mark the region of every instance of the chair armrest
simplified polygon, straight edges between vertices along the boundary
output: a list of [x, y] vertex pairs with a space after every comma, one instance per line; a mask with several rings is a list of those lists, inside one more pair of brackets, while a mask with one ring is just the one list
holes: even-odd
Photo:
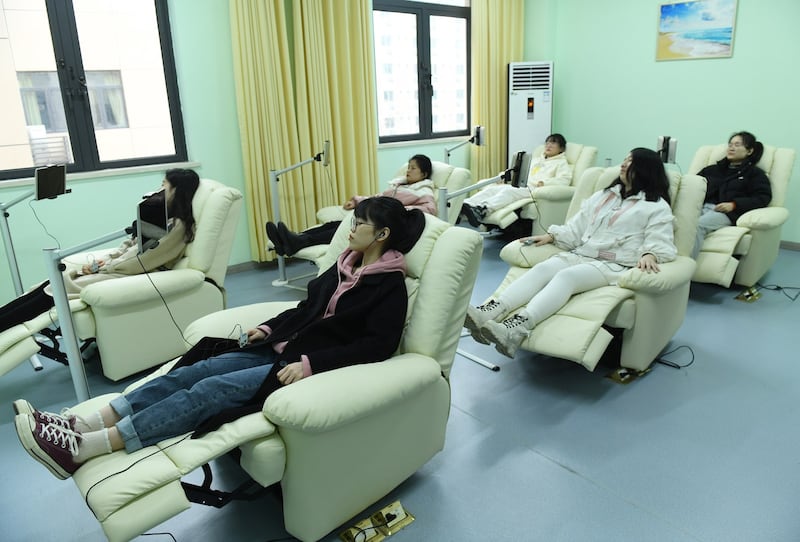
[[678, 256], [675, 261], [659, 264], [660, 269], [659, 273], [645, 273], [634, 267], [619, 277], [618, 286], [640, 292], [665, 292], [689, 283], [696, 267], [695, 261], [689, 257]]
[[735, 226], [748, 228], [752, 230], [767, 230], [775, 228], [782, 225], [788, 218], [789, 214], [788, 209], [781, 207], [768, 207], [751, 210], [740, 216]]
[[275, 425], [309, 433], [320, 433], [336, 429], [413, 398], [417, 393], [442, 379], [441, 367], [434, 359], [418, 354], [403, 354], [382, 362], [357, 365], [317, 374], [273, 392], [267, 399], [263, 408], [264, 415]]
[[319, 209], [316, 214], [317, 219], [322, 223], [324, 223], [343, 220], [343, 219], [347, 212], [340, 204], [335, 206], [329, 206]]
[[167, 270], [145, 274], [121, 277], [90, 284], [83, 288], [80, 295], [81, 299], [90, 306], [114, 306], [134, 304], [158, 299], [162, 296], [166, 298], [198, 288], [204, 281], [205, 276], [202, 272], [192, 269]]
[[569, 201], [573, 197], [575, 190], [575, 186], [555, 185], [550, 186], [544, 186], [536, 188], [531, 192], [535, 201]]
[[509, 243], [502, 248], [500, 254], [501, 259], [512, 266], [524, 268], [530, 268], [537, 264], [562, 251], [553, 244], [548, 244], [537, 247], [532, 245], [526, 246], [516, 240]]

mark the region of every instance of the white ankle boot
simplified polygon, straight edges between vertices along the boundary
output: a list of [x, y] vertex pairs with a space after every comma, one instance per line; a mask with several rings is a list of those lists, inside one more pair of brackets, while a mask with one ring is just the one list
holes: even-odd
[[482, 336], [495, 344], [495, 349], [500, 353], [512, 359], [522, 342], [528, 337], [533, 327], [531, 322], [528, 317], [522, 314], [517, 314], [505, 319], [501, 322], [491, 321], [486, 322], [480, 331]]
[[476, 307], [468, 306], [464, 325], [468, 329], [475, 340], [483, 344], [490, 344], [488, 340], [481, 334], [481, 329], [486, 322], [500, 318], [505, 315], [508, 311], [504, 304], [495, 300], [491, 300], [484, 304]]

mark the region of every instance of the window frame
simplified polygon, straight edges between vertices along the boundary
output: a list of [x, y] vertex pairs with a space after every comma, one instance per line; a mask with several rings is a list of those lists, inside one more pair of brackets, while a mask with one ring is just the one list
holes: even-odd
[[[100, 161], [95, 135], [95, 131], [88, 91], [85, 84], [86, 74], [83, 67], [76, 21], [72, 1], [56, 0], [45, 0], [54, 56], [56, 60], [56, 72], [66, 119], [66, 129], [72, 145], [73, 162], [67, 164], [68, 173], [73, 173], [126, 168], [147, 165], [186, 162], [188, 158], [169, 19], [167, 0], [154, 0], [157, 30], [158, 30], [168, 106], [174, 146], [174, 154], [140, 157], [127, 159]], [[34, 176], [35, 167], [0, 170], [0, 181]]]
[[[417, 74], [418, 111], [419, 129], [418, 133], [386, 136], [379, 136], [379, 143], [386, 143], [440, 139], [470, 134], [471, 118], [471, 8], [466, 7], [401, 0], [373, 0], [373, 11], [413, 14], [417, 16], [417, 57], [418, 61]], [[466, 127], [462, 130], [442, 132], [433, 132], [433, 114], [432, 107], [433, 87], [431, 83], [431, 59], [430, 16], [453, 17], [466, 20], [466, 112], [467, 118]], [[378, 65], [374, 68], [377, 81]], [[377, 126], [379, 135], [381, 127]]]

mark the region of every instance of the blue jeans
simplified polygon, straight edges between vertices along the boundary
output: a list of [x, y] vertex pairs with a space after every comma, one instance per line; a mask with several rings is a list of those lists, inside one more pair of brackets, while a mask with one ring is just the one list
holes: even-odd
[[255, 394], [264, 381], [274, 362], [276, 355], [270, 344], [263, 347], [225, 353], [170, 372], [154, 379], [129, 393], [114, 399], [109, 403], [121, 418], [116, 426], [129, 453], [169, 438], [193, 431], [201, 423], [224, 410], [245, 405]]

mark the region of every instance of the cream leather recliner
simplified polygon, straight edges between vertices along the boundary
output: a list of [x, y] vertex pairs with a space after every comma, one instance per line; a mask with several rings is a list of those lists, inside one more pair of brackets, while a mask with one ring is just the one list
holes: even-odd
[[[661, 264], [659, 273], [648, 274], [633, 268], [620, 277], [618, 286], [607, 286], [575, 295], [557, 313], [540, 323], [522, 343], [521, 349], [577, 362], [593, 371], [614, 336], [604, 326], [622, 330], [621, 366], [636, 371], [645, 371], [672, 337], [683, 321], [687, 306], [691, 279], [696, 264], [690, 257], [705, 190], [705, 179], [695, 175], [681, 176], [674, 172], [669, 174], [672, 207], [675, 218], [674, 237], [678, 255], [675, 261]], [[561, 250], [550, 244], [539, 247], [522, 245], [518, 240], [501, 249], [501, 258], [512, 266], [499, 288], [499, 292], [529, 268]], [[608, 186], [619, 176], [619, 167], [606, 168], [590, 168], [583, 175], [576, 189], [567, 216], [572, 216], [579, 210], [581, 202], [595, 192]]]
[[[211, 179], [202, 179], [192, 202], [196, 226], [195, 239], [187, 246], [185, 255], [172, 270], [129, 276], [87, 285], [82, 291], [79, 299], [71, 300], [70, 305], [77, 335], [81, 340], [96, 339], [104, 376], [115, 381], [160, 364], [184, 352], [186, 347], [180, 331], [199, 317], [225, 308], [224, 281], [240, 211], [242, 195], [239, 191]], [[41, 347], [35, 340], [36, 334], [58, 320], [57, 310], [53, 309], [29, 321], [4, 331], [0, 337], [0, 375], [39, 352]], [[71, 257], [78, 264], [88, 261], [85, 254]], [[103, 251], [94, 251], [96, 257], [105, 258]]]
[[[319, 374], [276, 391], [266, 401], [262, 411], [239, 419], [197, 439], [175, 438], [128, 455], [123, 451], [87, 461], [74, 475], [74, 481], [111, 541], [129, 540], [191, 506], [180, 477], [237, 447], [241, 450], [240, 466], [261, 486], [281, 483], [286, 531], [304, 541], [317, 540], [386, 495], [443, 448], [450, 405], [450, 391], [448, 379], [480, 261], [483, 241], [475, 231], [453, 227], [433, 216], [426, 216], [427, 226], [420, 240], [407, 256], [409, 304], [407, 325], [397, 354], [382, 362], [353, 366]], [[297, 303], [269, 302], [229, 309], [200, 319], [189, 326], [185, 335], [193, 342], [204, 336], [227, 336], [238, 323], [246, 330]], [[341, 224], [322, 262], [322, 270], [333, 264], [347, 243], [349, 219]], [[89, 413], [114, 397], [106, 394], [70, 409], [77, 413]], [[170, 363], [149, 377], [165, 373]]]
[[[743, 214], [734, 225], [711, 232], [706, 238], [697, 259], [697, 267], [692, 281], [717, 284], [726, 287], [736, 284], [749, 288], [754, 286], [766, 273], [777, 258], [780, 246], [781, 227], [788, 218], [789, 212], [785, 205], [786, 194], [796, 155], [795, 150], [764, 145], [764, 153], [757, 166], [764, 170], [769, 177], [772, 189], [772, 199], [766, 208], [755, 209]], [[688, 171], [695, 173], [725, 157], [727, 144], [701, 146], [693, 158]]]
[[[503, 230], [520, 218], [536, 220], [535, 229], [536, 233], [544, 231], [552, 224], [560, 224], [564, 222], [577, 183], [584, 171], [595, 164], [598, 150], [596, 147], [567, 142], [566, 159], [573, 171], [571, 185], [543, 186], [532, 190], [533, 200], [523, 200], [515, 202], [490, 214], [483, 219], [483, 223], [494, 225]], [[533, 150], [533, 156], [540, 156], [544, 151], [544, 144]]]
[[[467, 169], [436, 161], [432, 161], [433, 169], [431, 179], [434, 184], [434, 199], [438, 201], [438, 189], [444, 187], [452, 191], [464, 188], [471, 183], [471, 172]], [[324, 207], [317, 211], [317, 219], [322, 223], [340, 221], [348, 212], [339, 205]], [[302, 249], [293, 255], [293, 257], [311, 261], [317, 263], [327, 251], [327, 245], [316, 245]], [[449, 203], [447, 220], [454, 225], [465, 197], [465, 194], [452, 199]], [[404, 177], [407, 169], [407, 163], [404, 163], [396, 172], [393, 178]]]

